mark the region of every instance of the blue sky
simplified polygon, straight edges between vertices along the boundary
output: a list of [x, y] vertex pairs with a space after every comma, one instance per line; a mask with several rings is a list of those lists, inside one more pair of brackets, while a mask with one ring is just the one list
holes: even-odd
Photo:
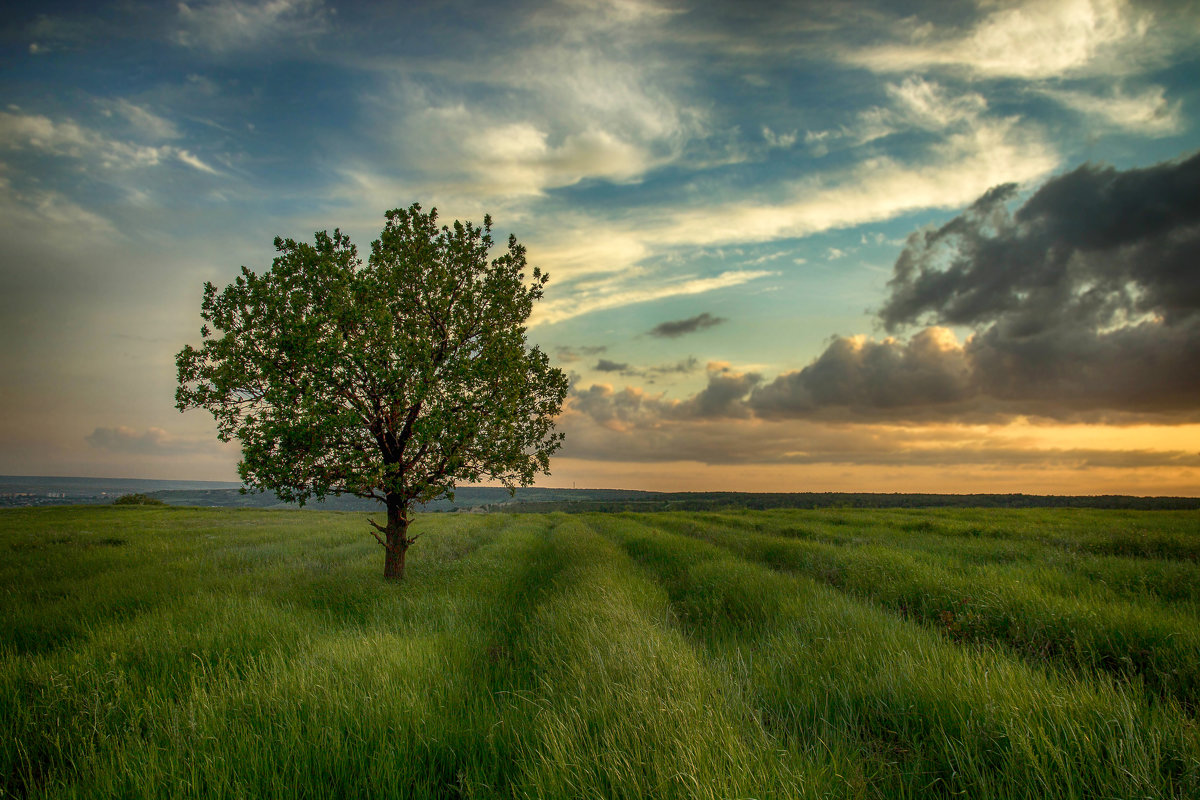
[[[240, 265], [268, 268], [273, 238], [341, 227], [365, 251], [388, 209], [418, 201], [448, 219], [492, 216], [501, 235], [514, 232], [552, 280], [529, 333], [573, 378], [561, 425], [569, 438], [546, 484], [695, 489], [1197, 493], [1200, 489], [1200, 424], [1187, 373], [1196, 349], [1197, 224], [1190, 158], [1200, 146], [1200, 13], [1194, 4], [1073, 0], [1021, 3], [450, 2], [411, 4], [222, 0], [204, 3], [40, 3], [9, 10], [0, 37], [0, 262], [5, 290], [0, 301], [0, 473], [234, 479], [237, 450], [217, 445], [211, 419], [174, 410], [174, 353], [197, 338], [201, 283], [229, 283]], [[1157, 221], [1099, 245], [1066, 222], [1091, 202], [1093, 219], [1127, 219], [1139, 207]], [[996, 202], [976, 202], [995, 186], [1016, 184]]]

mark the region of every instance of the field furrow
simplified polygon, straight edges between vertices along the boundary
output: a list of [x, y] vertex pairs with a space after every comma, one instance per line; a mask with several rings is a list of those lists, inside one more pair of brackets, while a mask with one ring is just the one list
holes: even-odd
[[627, 555], [575, 518], [555, 527], [555, 545], [568, 563], [547, 601], [534, 609], [511, 657], [538, 679], [531, 689], [509, 694], [514, 738], [520, 741], [518, 779], [501, 794], [519, 797], [639, 797], [643, 798], [802, 797], [830, 796], [838, 781], [824, 758], [814, 761], [778, 748], [740, 698], [727, 694], [721, 677], [711, 673], [684, 637], [672, 627], [667, 599], [660, 588], [644, 577]]
[[754, 704], [766, 726], [788, 746], [804, 752], [820, 746], [835, 754], [855, 753], [858, 769], [849, 779], [865, 793], [883, 796], [939, 796], [960, 793], [973, 797], [1116, 796], [1187, 797], [1200, 789], [1200, 744], [1194, 723], [1175, 708], [1154, 703], [1137, 687], [1117, 688], [1102, 680], [1041, 670], [996, 650], [961, 648], [936, 633], [803, 577], [773, 571], [708, 542], [663, 530], [661, 514], [637, 518], [626, 515], [595, 519], [595, 523], [663, 584], [683, 627]]
[[998, 644], [1030, 660], [1109, 674], [1145, 685], [1150, 690], [1195, 712], [1200, 698], [1200, 630], [1193, 616], [1170, 609], [1116, 600], [1064, 597], [998, 570], [974, 570], [934, 563], [907, 552], [875, 544], [846, 547], [805, 538], [761, 534], [691, 521], [684, 516], [663, 515], [659, 523], [679, 533], [703, 539], [773, 568], [802, 573], [861, 598], [868, 599], [903, 616], [930, 624], [954, 640]]
[[[913, 554], [916, 558], [958, 569], [992, 568], [1065, 596], [1092, 596], [1098, 599], [1158, 603], [1189, 613], [1200, 613], [1200, 565], [1194, 557], [1170, 558], [1164, 552], [1193, 554], [1196, 524], [1194, 514], [1163, 512], [1133, 517], [1123, 526], [1106, 521], [1107, 532], [1080, 531], [1080, 526], [1099, 523], [1093, 512], [1074, 510], [1069, 513], [1087, 515], [1065, 531], [1054, 516], [1041, 520], [1028, 511], [1023, 517], [997, 512], [996, 518], [986, 523], [977, 512], [915, 511], [879, 512], [856, 526], [846, 524], [845, 512], [768, 512], [751, 516], [729, 512], [690, 515], [695, 521], [706, 526], [734, 529], [847, 546], [878, 545]], [[1106, 554], [1108, 549], [1126, 552], [1122, 555]]]

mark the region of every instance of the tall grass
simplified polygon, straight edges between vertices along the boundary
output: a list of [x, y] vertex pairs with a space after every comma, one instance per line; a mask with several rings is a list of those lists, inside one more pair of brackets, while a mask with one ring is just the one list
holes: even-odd
[[[1001, 639], [949, 637], [936, 623], [784, 561], [813, 541], [839, 552], [877, 548], [915, 570], [927, 568], [941, 544], [915, 546], [921, 535], [953, 538], [947, 530], [900, 532], [890, 552], [876, 516], [852, 512], [771, 514], [699, 516], [430, 515], [415, 523], [426, 534], [409, 553], [408, 578], [401, 586], [382, 581], [380, 552], [358, 514], [93, 507], [0, 512], [0, 797], [936, 797], [1200, 797], [1200, 738], [1194, 718], [1152, 691], [1151, 671], [1119, 684], [1106, 673], [1033, 658]], [[1069, 582], [1087, 580], [1068, 560], [1008, 562]], [[1109, 595], [1053, 590], [1046, 595], [1056, 602]], [[939, 516], [899, 515], [900, 523], [948, 524]], [[1056, 517], [1053, 537], [1071, 537], [1071, 521]], [[1036, 545], [1060, 556], [1074, 551], [1051, 540]], [[832, 544], [842, 536], [871, 538], [871, 545]], [[1145, 609], [1170, 604], [1159, 594], [1147, 594]], [[879, 571], [876, 581], [904, 578]]]
[[691, 515], [705, 524], [846, 545], [877, 544], [934, 557], [938, 563], [953, 565], [1005, 565], [1015, 569], [1031, 566], [1063, 594], [1098, 593], [1135, 600], [1156, 599], [1182, 606], [1194, 614], [1200, 602], [1200, 547], [1196, 512], [1137, 512], [1064, 509], [1055, 511], [1019, 510], [928, 510], [856, 511], [815, 511], [801, 515], [783, 511], [747, 515], [734, 512]]
[[1151, 602], [1137, 602], [1103, 592], [1065, 594], [1060, 585], [1034, 568], [989, 564], [973, 566], [903, 548], [889, 547], [878, 539], [834, 544], [791, 529], [783, 535], [761, 534], [678, 515], [665, 515], [656, 519], [673, 530], [708, 540], [741, 555], [779, 569], [799, 571], [859, 597], [867, 598], [905, 616], [931, 623], [953, 638], [1003, 645], [1035, 661], [1048, 661], [1088, 670], [1101, 670], [1141, 684], [1194, 710], [1200, 697], [1200, 620], [1185, 611]]
[[857, 749], [860, 769], [848, 777], [863, 793], [897, 797], [964, 794], [973, 797], [1190, 797], [1200, 790], [1200, 748], [1195, 723], [1176, 707], [1153, 702], [1137, 687], [1116, 687], [1106, 681], [1037, 669], [994, 649], [964, 648], [924, 627], [807, 579], [756, 567], [707, 542], [672, 534], [651, 524], [668, 518], [657, 515], [641, 518], [597, 518], [594, 522], [662, 581], [673, 601], [685, 609], [693, 607], [695, 595], [727, 590], [727, 600], [705, 600], [707, 608], [724, 602], [747, 611], [739, 615], [683, 615], [692, 639], [706, 648], [711, 664], [737, 680], [768, 728], [789, 746], [810, 752], [819, 746], [838, 754]]

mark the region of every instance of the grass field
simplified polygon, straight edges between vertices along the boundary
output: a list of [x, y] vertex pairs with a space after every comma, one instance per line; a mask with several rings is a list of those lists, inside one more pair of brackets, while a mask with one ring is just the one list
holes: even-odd
[[1200, 516], [1197, 512], [1053, 511], [798, 511], [584, 515], [431, 515], [420, 518], [404, 585], [382, 581], [382, 555], [358, 513], [75, 507], [0, 511], [0, 797], [828, 797], [1200, 798]]

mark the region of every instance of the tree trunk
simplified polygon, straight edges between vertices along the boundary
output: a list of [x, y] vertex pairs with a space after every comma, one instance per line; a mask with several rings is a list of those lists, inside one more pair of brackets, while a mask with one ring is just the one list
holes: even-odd
[[413, 541], [407, 535], [407, 528], [409, 524], [407, 505], [394, 495], [389, 495], [387, 499], [387, 523], [385, 531], [385, 555], [384, 578], [390, 580], [404, 580], [405, 553]]

